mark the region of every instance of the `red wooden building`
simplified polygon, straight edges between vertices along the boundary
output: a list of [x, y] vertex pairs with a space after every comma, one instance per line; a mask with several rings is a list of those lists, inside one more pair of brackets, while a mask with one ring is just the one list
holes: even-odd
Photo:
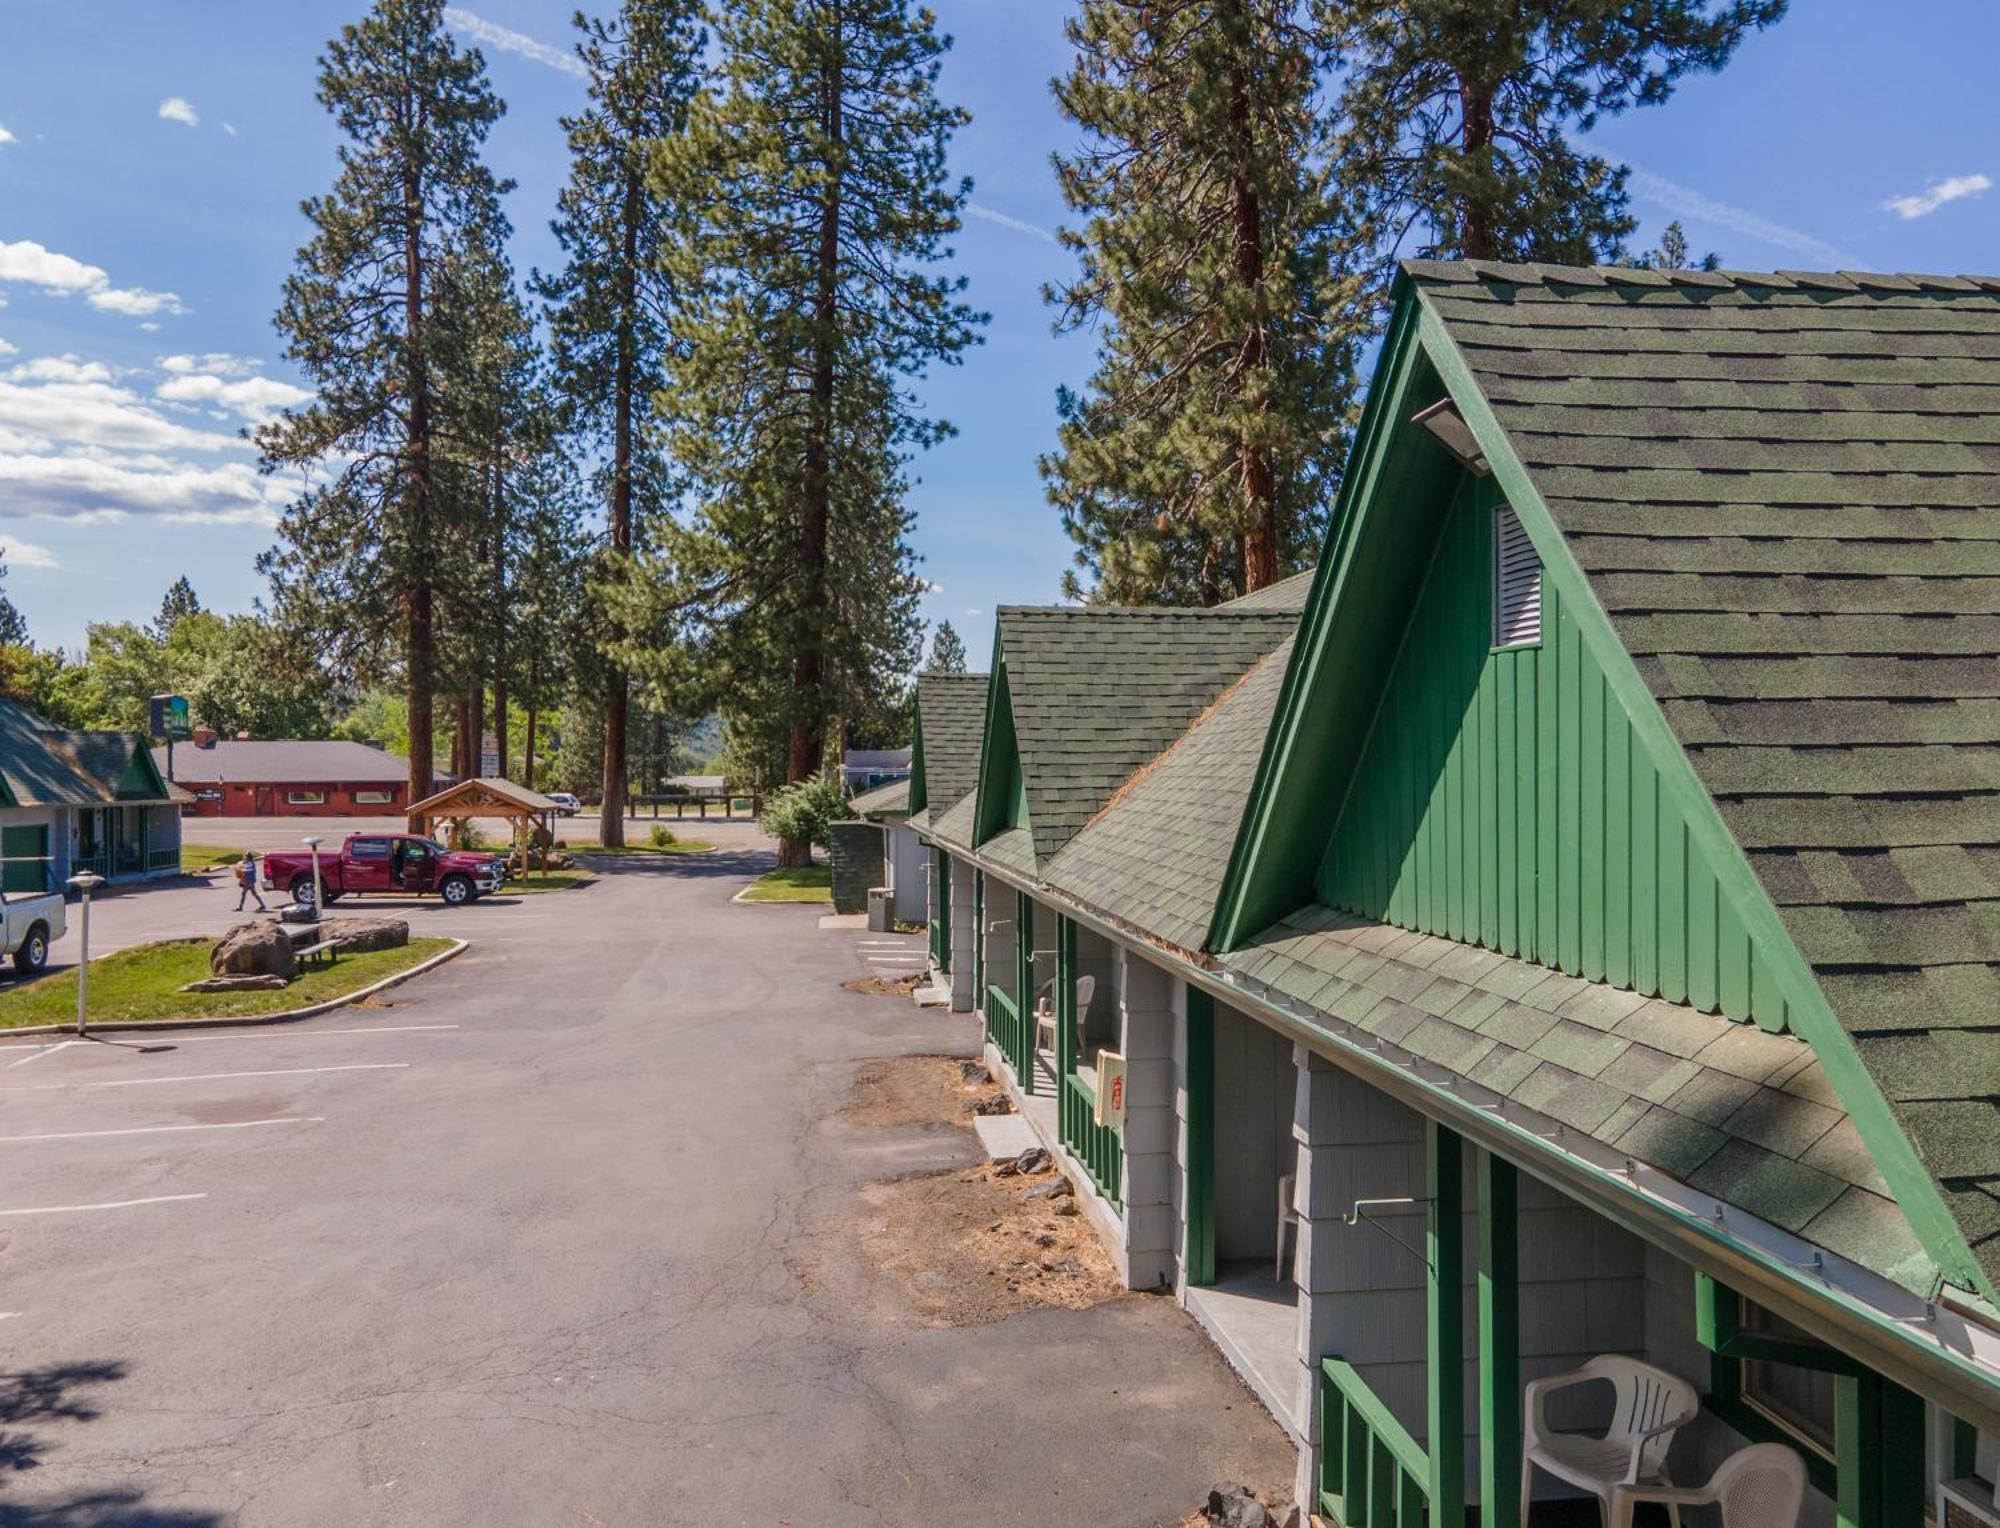
[[[407, 760], [374, 744], [345, 740], [286, 740], [222, 739], [209, 729], [197, 729], [193, 739], [173, 749], [171, 778], [195, 798], [187, 813], [198, 816], [393, 816], [402, 814], [409, 801]], [[163, 775], [168, 773], [167, 749], [159, 746], [152, 755]]]

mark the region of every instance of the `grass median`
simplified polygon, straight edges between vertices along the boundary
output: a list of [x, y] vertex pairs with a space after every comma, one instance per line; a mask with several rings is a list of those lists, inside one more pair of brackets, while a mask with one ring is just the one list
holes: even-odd
[[662, 845], [645, 842], [609, 847], [593, 842], [564, 842], [559, 847], [573, 854], [604, 855], [669, 855], [703, 853], [714, 849], [714, 844], [705, 841], [690, 839], [677, 839], [671, 843]]
[[[406, 947], [342, 955], [330, 962], [304, 969], [285, 989], [185, 994], [179, 987], [208, 977], [212, 939], [171, 940], [132, 947], [90, 962], [89, 1022], [196, 1019], [285, 1013], [346, 996], [431, 958], [454, 944], [449, 938], [412, 938]], [[71, 970], [0, 988], [0, 1030], [47, 1024], [72, 1025], [76, 1016], [76, 972]]]
[[759, 903], [812, 903], [831, 904], [830, 866], [815, 865], [808, 867], [782, 868], [774, 869], [759, 877], [738, 896], [738, 901]]
[[504, 897], [520, 894], [559, 891], [587, 884], [596, 878], [594, 873], [584, 869], [532, 871], [523, 876], [511, 877], [495, 896]]
[[243, 848], [211, 844], [183, 843], [180, 850], [180, 868], [184, 874], [192, 874], [216, 868], [235, 865], [242, 860]]

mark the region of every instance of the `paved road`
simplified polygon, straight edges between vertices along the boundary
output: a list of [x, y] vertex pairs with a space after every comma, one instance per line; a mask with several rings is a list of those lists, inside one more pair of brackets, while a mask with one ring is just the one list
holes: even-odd
[[972, 1048], [970, 1024], [837, 985], [899, 953], [880, 937], [819, 928], [813, 909], [731, 905], [726, 898], [768, 859], [762, 850], [623, 865], [588, 889], [480, 905], [449, 916], [477, 939], [470, 952], [374, 1009], [350, 1009], [302, 1026], [150, 1036], [134, 1047], [0, 1042], [0, 1528], [210, 1528], [215, 1525], [891, 1524], [1174, 1521], [1214, 1478], [1285, 1479], [1290, 1467], [1278, 1433], [1167, 1300], [1145, 1297], [955, 1330], [879, 1319], [870, 1299], [833, 1300], [811, 1275], [816, 1249], [843, 1244], [869, 1179], [966, 1160], [960, 1131], [829, 1126], [866, 1056]]

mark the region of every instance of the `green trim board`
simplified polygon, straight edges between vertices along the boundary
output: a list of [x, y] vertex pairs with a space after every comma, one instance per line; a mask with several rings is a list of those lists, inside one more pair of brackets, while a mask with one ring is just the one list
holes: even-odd
[[1187, 1284], [1204, 1287], [1216, 1281], [1215, 1230], [1215, 1175], [1216, 1081], [1213, 997], [1200, 988], [1188, 987], [1185, 993], [1186, 1191], [1184, 1273]]
[[1464, 1152], [1460, 1135], [1439, 1121], [1425, 1118], [1428, 1202], [1426, 1206], [1427, 1408], [1428, 1495], [1434, 1524], [1457, 1524], [1465, 1521], [1464, 1424]]
[[1477, 1163], [1479, 1223], [1477, 1287], [1481, 1528], [1521, 1528], [1520, 1507], [1523, 1434], [1523, 1393], [1520, 1339], [1518, 1173], [1512, 1164], [1490, 1152], [1480, 1152]]
[[996, 633], [993, 665], [988, 694], [977, 781], [975, 816], [971, 842], [977, 847], [1008, 828], [1030, 828], [1024, 780], [1014, 722], [1008, 666], [1000, 644], [1004, 637]]

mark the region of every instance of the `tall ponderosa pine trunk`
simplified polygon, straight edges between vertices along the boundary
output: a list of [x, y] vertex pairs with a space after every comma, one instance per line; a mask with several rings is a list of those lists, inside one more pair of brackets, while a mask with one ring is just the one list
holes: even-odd
[[[612, 551], [622, 564], [629, 564], [633, 545], [633, 439], [636, 398], [633, 307], [635, 303], [639, 224], [643, 213], [644, 182], [636, 164], [628, 169], [623, 190], [619, 287], [619, 330], [614, 391], [614, 437], [610, 529]], [[600, 842], [609, 848], [623, 846], [629, 764], [627, 755], [630, 678], [622, 664], [614, 663], [607, 680]]]
[[[409, 741], [409, 799], [412, 804], [431, 795], [435, 773], [433, 749], [434, 591], [430, 570], [429, 388], [423, 341], [425, 326], [422, 186], [414, 174], [406, 174], [403, 185], [405, 293], [405, 321], [409, 354], [407, 451], [409, 480], [407, 511], [411, 535], [405, 578], [407, 692], [406, 719]], [[406, 823], [411, 832], [423, 831], [422, 821], [413, 814]], [[405, 102], [412, 114], [422, 110], [418, 103]]]
[[[838, 343], [837, 308], [842, 184], [835, 160], [822, 191], [813, 308], [810, 415], [805, 449], [798, 564], [806, 611], [816, 612], [810, 639], [800, 643], [794, 662], [794, 714], [788, 746], [787, 783], [811, 780], [823, 766], [827, 707], [822, 629], [816, 614], [825, 609], [836, 349]], [[842, 131], [841, 67], [837, 57], [823, 94], [821, 128], [829, 145], [839, 145]], [[802, 867], [811, 863], [811, 843], [785, 838], [777, 846], [780, 867]]]
[[[1236, 275], [1245, 292], [1261, 292], [1264, 280], [1261, 209], [1252, 171], [1255, 147], [1248, 60], [1239, 53], [1231, 65], [1229, 115], [1232, 161], [1229, 195]], [[1247, 512], [1242, 554], [1243, 591], [1254, 592], [1277, 580], [1279, 573], [1277, 486], [1269, 451], [1259, 434], [1246, 429], [1241, 442], [1241, 488]], [[1256, 386], [1263, 392], [1260, 415], [1271, 406], [1265, 375], [1269, 365], [1269, 345], [1260, 301], [1242, 343], [1239, 365], [1239, 392]], [[1248, 45], [1249, 28], [1240, 3], [1233, 7], [1243, 45]]]

